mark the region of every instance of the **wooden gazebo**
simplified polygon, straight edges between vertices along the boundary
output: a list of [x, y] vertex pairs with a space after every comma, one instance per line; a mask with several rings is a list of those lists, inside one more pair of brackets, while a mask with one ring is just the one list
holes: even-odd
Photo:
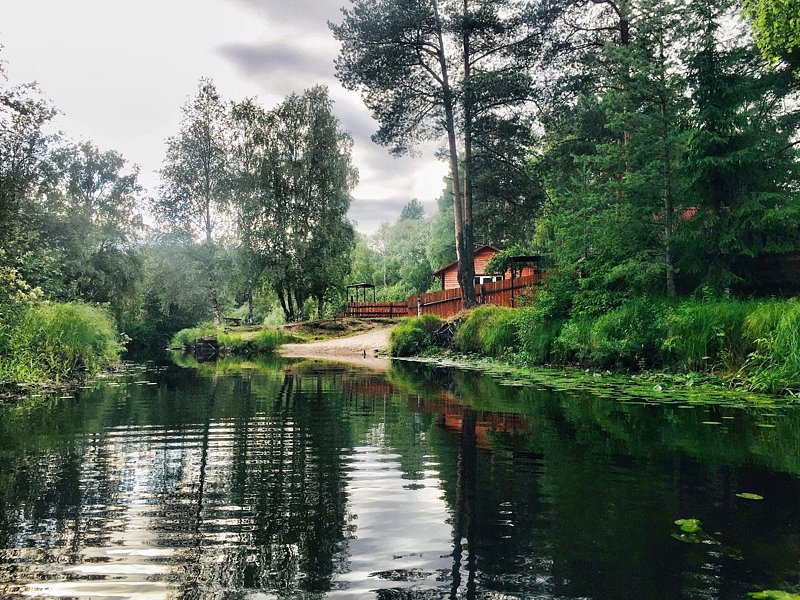
[[[373, 301], [375, 303], [376, 295], [376, 291], [375, 293], [376, 285], [369, 283], [357, 283], [355, 284], [346, 285], [347, 294], [350, 302], [359, 302], [359, 291], [361, 291], [363, 297], [362, 302], [367, 302], [367, 290], [372, 289]], [[351, 295], [351, 291], [354, 291], [355, 295]]]

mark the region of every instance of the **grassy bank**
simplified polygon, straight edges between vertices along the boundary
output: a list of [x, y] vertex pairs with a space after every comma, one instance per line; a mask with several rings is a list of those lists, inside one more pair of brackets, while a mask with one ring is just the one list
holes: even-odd
[[[617, 371], [664, 370], [679, 374], [698, 373], [715, 374], [736, 385], [755, 391], [773, 393], [794, 393], [800, 391], [800, 300], [743, 301], [734, 299], [673, 301], [640, 299], [595, 317], [578, 315], [566, 320], [547, 318], [536, 308], [514, 310], [491, 306], [479, 307], [457, 321], [457, 330], [448, 348], [459, 353], [497, 358], [522, 366], [568, 366]], [[434, 346], [429, 331], [436, 331], [411, 319], [393, 330], [391, 353], [395, 356], [423, 355]]]
[[96, 372], [119, 359], [124, 346], [110, 314], [103, 309], [80, 303], [61, 303], [35, 302], [6, 307], [0, 318], [0, 387], [9, 388], [42, 384], [50, 382], [58, 383]]
[[226, 330], [210, 326], [182, 329], [174, 335], [169, 346], [174, 349], [192, 350], [200, 340], [214, 340], [219, 344], [220, 353], [229, 355], [244, 356], [273, 353], [282, 343], [286, 342], [286, 337], [281, 331], [273, 329], [260, 329], [252, 331], [244, 330]]

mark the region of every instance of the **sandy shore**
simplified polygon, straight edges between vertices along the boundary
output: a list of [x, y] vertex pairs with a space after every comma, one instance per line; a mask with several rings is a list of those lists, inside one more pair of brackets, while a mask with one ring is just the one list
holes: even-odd
[[316, 342], [312, 342], [300, 344], [285, 344], [279, 348], [279, 352], [282, 356], [304, 358], [315, 358], [356, 365], [379, 370], [387, 369], [389, 363], [388, 359], [376, 357], [377, 352], [388, 349], [390, 327], [382, 329], [377, 329], [357, 335]]

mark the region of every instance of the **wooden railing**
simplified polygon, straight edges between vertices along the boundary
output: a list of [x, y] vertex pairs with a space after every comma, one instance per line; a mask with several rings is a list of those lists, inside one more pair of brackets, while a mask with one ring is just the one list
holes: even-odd
[[[517, 307], [524, 296], [530, 294], [536, 287], [532, 287], [543, 279], [541, 274], [537, 273], [533, 275], [505, 280], [475, 286], [476, 301], [480, 304], [490, 304], [508, 307]], [[460, 288], [411, 296], [408, 299], [408, 316], [415, 316], [426, 314], [432, 314], [445, 318], [455, 315], [462, 309], [463, 304]]]
[[406, 302], [349, 302], [346, 306], [343, 314], [345, 317], [366, 318], [389, 318], [404, 317], [408, 315]]
[[[463, 307], [460, 287], [441, 291], [409, 296], [406, 302], [348, 302], [342, 315], [346, 317], [371, 318], [390, 318], [408, 316], [414, 317], [425, 314], [432, 314], [444, 318], [457, 314]], [[535, 292], [535, 285], [543, 280], [542, 274], [538, 273], [533, 275], [495, 282], [475, 286], [476, 301], [480, 304], [490, 304], [508, 307], [518, 307], [527, 295]]]

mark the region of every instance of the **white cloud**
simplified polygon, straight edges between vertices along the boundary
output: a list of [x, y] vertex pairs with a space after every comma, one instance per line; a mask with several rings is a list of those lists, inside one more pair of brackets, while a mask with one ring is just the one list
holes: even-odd
[[164, 149], [164, 139], [177, 130], [181, 105], [194, 90], [199, 77], [211, 76], [224, 96], [231, 99], [257, 95], [266, 106], [276, 103], [288, 93], [321, 83], [328, 84], [343, 126], [352, 132], [355, 140], [354, 160], [362, 175], [354, 197], [373, 200], [358, 202], [362, 230], [371, 231], [369, 212], [374, 203], [375, 216], [398, 214], [403, 204], [415, 196], [430, 206], [441, 191], [445, 165], [433, 158], [433, 145], [426, 147], [419, 158], [392, 159], [385, 150], [368, 140], [375, 126], [357, 94], [342, 89], [333, 77], [333, 62], [339, 46], [327, 28], [327, 19], [338, 20], [339, 6], [346, 0], [140, 0], [128, 3], [105, 0], [30, 0], [0, 3], [0, 41], [13, 83], [35, 80], [62, 112], [57, 125], [72, 137], [90, 139], [103, 148], [114, 148], [141, 167], [143, 183], [154, 193]]

